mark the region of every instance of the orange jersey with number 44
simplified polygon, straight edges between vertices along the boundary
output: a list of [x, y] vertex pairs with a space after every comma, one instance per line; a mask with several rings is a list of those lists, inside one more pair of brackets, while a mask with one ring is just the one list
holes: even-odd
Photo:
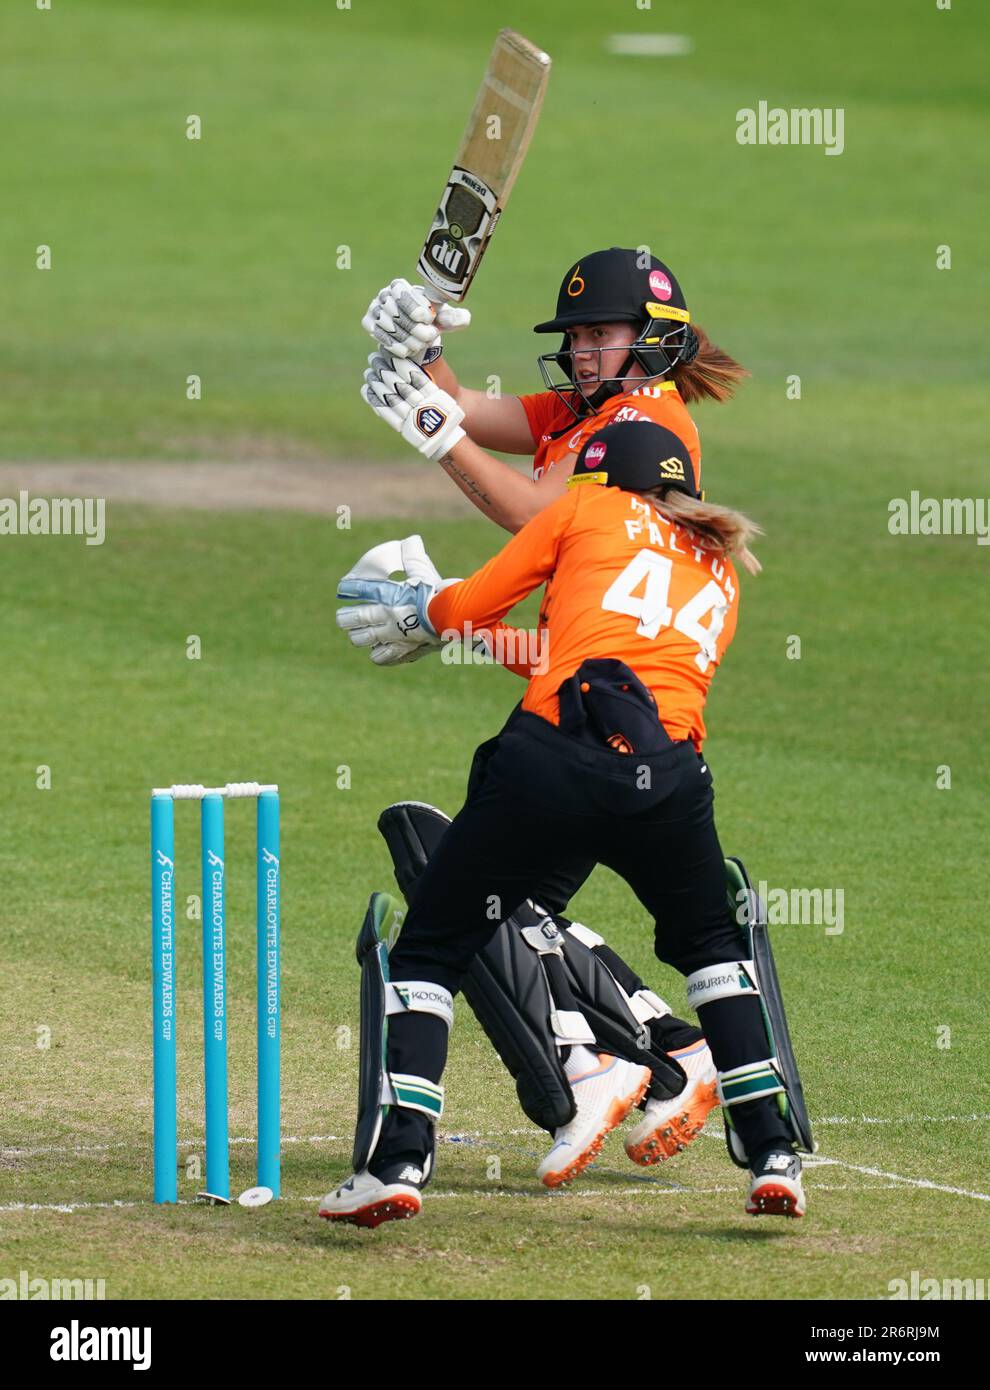
[[548, 582], [539, 624], [545, 629], [542, 662], [532, 670], [522, 707], [554, 723], [560, 722], [556, 690], [588, 658], [616, 658], [629, 666], [654, 693], [662, 722], [673, 740], [691, 739], [699, 750], [705, 735], [703, 708], [712, 676], [734, 635], [738, 609], [738, 579], [731, 561], [701, 547], [691, 533], [662, 517], [648, 500], [620, 489], [587, 484], [573, 487], [523, 527], [498, 554], [472, 576], [443, 590], [430, 602], [429, 619], [438, 632], [462, 631], [467, 623], [476, 631], [492, 625], [543, 582]]

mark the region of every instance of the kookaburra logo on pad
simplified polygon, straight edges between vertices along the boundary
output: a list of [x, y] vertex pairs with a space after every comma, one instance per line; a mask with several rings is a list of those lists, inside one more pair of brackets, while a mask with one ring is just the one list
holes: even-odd
[[416, 415], [416, 427], [429, 438], [436, 434], [447, 421], [447, 413], [435, 405], [421, 406]]

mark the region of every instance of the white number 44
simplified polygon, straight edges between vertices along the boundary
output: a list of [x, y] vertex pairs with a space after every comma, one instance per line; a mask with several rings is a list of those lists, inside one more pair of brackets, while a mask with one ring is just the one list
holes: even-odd
[[[644, 548], [637, 553], [608, 589], [602, 600], [602, 609], [638, 619], [637, 634], [650, 639], [655, 638], [662, 627], [671, 626], [699, 645], [695, 661], [703, 675], [716, 656], [716, 640], [722, 629], [728, 605], [724, 593], [714, 580], [709, 580], [675, 615], [668, 602], [673, 563], [670, 558]], [[702, 622], [710, 613], [712, 618], [706, 627]], [[638, 596], [633, 592], [642, 589]]]

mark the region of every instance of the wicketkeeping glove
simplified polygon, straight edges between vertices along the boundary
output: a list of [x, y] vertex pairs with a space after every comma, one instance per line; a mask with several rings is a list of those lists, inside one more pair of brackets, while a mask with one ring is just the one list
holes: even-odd
[[441, 331], [453, 331], [467, 326], [471, 319], [470, 311], [431, 300], [422, 287], [400, 278], [392, 280], [372, 301], [362, 321], [362, 326], [392, 357], [421, 363], [427, 358], [432, 361], [439, 355]]
[[[364, 600], [360, 604], [336, 610], [336, 621], [355, 647], [370, 649], [371, 660], [378, 665], [401, 664], [417, 660], [440, 646], [440, 637], [430, 623], [427, 609], [436, 592], [457, 580], [443, 580], [426, 553], [420, 536], [414, 535], [399, 541], [386, 542], [368, 551], [338, 583], [337, 597]], [[388, 576], [397, 572], [405, 574], [405, 582], [393, 582]]]
[[419, 367], [407, 360], [395, 360], [384, 352], [369, 356], [361, 394], [368, 405], [409, 443], [430, 460], [445, 455], [466, 434], [459, 424], [464, 416], [464, 410]]

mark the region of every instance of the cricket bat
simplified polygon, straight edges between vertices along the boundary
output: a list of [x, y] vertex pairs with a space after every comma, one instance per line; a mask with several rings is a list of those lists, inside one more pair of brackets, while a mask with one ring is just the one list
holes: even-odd
[[456, 158], [417, 264], [430, 298], [438, 302], [458, 303], [465, 298], [518, 175], [533, 134], [548, 81], [551, 62], [549, 56], [513, 30], [503, 29], [497, 38]]

